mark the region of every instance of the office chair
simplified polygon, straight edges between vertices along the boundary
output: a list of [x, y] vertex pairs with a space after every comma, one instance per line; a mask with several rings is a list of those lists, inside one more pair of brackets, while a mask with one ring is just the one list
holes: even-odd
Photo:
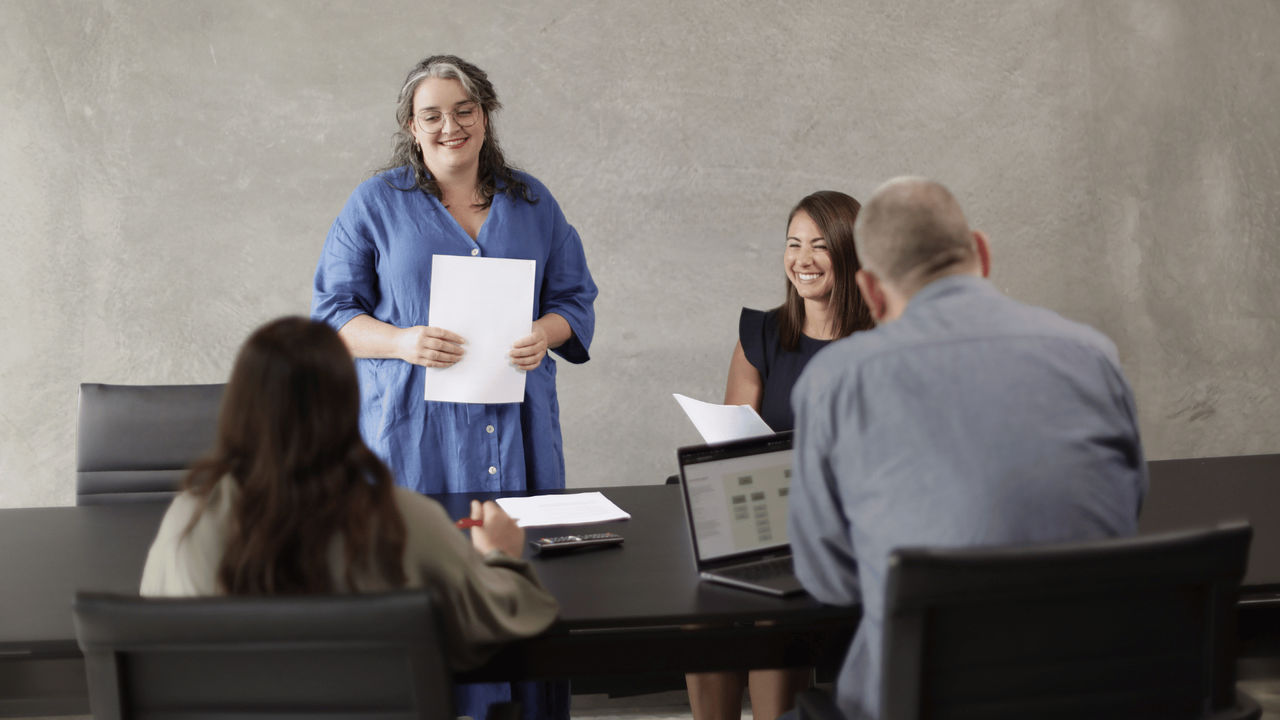
[[110, 385], [85, 383], [80, 385], [77, 443], [77, 468], [76, 505], [82, 505], [167, 500], [174, 496], [186, 471], [194, 461], [213, 447], [224, 385]]
[[[881, 688], [882, 720], [950, 719], [955, 718], [1066, 720], [1122, 718], [1244, 720], [1261, 716], [1258, 704], [1235, 688], [1235, 612], [1239, 584], [1245, 572], [1251, 529], [1246, 523], [1228, 523], [1211, 529], [1074, 544], [964, 549], [900, 549], [891, 554], [885, 612]], [[800, 718], [840, 718], [829, 697], [811, 691], [797, 703]]]
[[251, 720], [317, 718], [340, 720], [363, 718], [453, 720], [451, 672], [445, 662], [433, 604], [426, 590], [376, 594], [160, 599], [78, 592], [73, 606], [76, 635], [85, 657], [92, 714], [96, 720], [150, 719]]

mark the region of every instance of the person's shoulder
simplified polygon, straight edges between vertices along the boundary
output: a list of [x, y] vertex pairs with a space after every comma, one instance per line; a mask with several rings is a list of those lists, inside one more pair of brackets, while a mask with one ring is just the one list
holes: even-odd
[[744, 329], [750, 328], [755, 329], [763, 328], [771, 320], [776, 326], [776, 310], [764, 311], [743, 306], [741, 309], [739, 319], [740, 327]]
[[740, 311], [738, 328], [739, 332], [739, 341], [752, 364], [759, 368], [763, 358], [764, 348], [771, 343], [777, 344], [778, 330], [778, 313], [777, 309], [765, 311], [744, 307]]
[[183, 490], [174, 497], [164, 515], [161, 524], [161, 528], [158, 537], [173, 535], [175, 537], [187, 527], [193, 517], [203, 504], [203, 499], [189, 490]]
[[407, 521], [410, 517], [421, 518], [428, 518], [432, 521], [447, 521], [448, 517], [443, 507], [435, 500], [410, 489], [398, 486], [392, 488], [393, 501]]
[[1025, 315], [1026, 321], [1036, 334], [1061, 340], [1092, 349], [1118, 364], [1118, 352], [1115, 344], [1106, 334], [1087, 324], [1066, 318], [1054, 310], [1009, 299], [1010, 303], [1015, 303]]
[[340, 223], [353, 227], [366, 221], [369, 217], [380, 215], [389, 207], [397, 207], [406, 202], [414, 202], [416, 198], [426, 197], [416, 187], [411, 169], [406, 166], [379, 172], [364, 180], [353, 190], [345, 204], [339, 219]]
[[845, 337], [830, 341], [825, 347], [818, 351], [810, 361], [810, 364], [820, 362], [822, 367], [837, 367], [854, 362], [860, 362], [875, 356], [897, 349], [902, 343], [902, 339], [896, 337], [895, 328], [893, 322], [857, 331]]
[[796, 385], [796, 393], [803, 394], [812, 390], [821, 394], [828, 394], [856, 382], [859, 367], [895, 349], [896, 345], [886, 334], [886, 325], [866, 330], [858, 331], [846, 337], [832, 341], [816, 352], [806, 365]]
[[528, 172], [524, 170], [512, 168], [511, 171], [512, 176], [518, 181], [528, 185], [531, 189], [546, 190], [546, 186], [534, 176]]
[[383, 198], [395, 193], [411, 192], [417, 189], [412, 169], [408, 165], [380, 171], [374, 174], [360, 183], [351, 194], [352, 200], [361, 199]]
[[[523, 184], [527, 191], [528, 200], [534, 203], [540, 203], [545, 200], [550, 205], [555, 205], [555, 198], [545, 184], [526, 171], [512, 168], [510, 172], [513, 179], [517, 182]], [[507, 187], [499, 179], [499, 190], [505, 192]]]

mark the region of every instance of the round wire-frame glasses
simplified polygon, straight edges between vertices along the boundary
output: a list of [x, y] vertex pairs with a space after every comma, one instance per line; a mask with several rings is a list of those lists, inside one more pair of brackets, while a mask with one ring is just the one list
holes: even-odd
[[451, 116], [457, 125], [464, 128], [474, 126], [481, 116], [481, 112], [479, 104], [475, 102], [466, 102], [457, 106], [451, 111], [442, 111], [433, 109], [420, 112], [415, 117], [416, 126], [424, 133], [437, 133], [444, 127], [445, 116]]

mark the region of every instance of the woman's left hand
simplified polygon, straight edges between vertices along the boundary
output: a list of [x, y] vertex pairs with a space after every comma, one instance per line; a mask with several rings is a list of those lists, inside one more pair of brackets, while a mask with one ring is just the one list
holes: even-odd
[[509, 354], [513, 364], [522, 371], [528, 371], [536, 369], [540, 364], [547, 353], [548, 345], [548, 338], [546, 332], [536, 321], [533, 325], [531, 334], [520, 339], [514, 344]]

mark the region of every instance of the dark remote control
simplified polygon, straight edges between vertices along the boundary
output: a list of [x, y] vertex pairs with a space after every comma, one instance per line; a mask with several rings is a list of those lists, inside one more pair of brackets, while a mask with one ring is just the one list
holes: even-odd
[[619, 545], [623, 542], [623, 537], [617, 533], [608, 532], [538, 538], [529, 542], [542, 554], [565, 552], [571, 550]]

